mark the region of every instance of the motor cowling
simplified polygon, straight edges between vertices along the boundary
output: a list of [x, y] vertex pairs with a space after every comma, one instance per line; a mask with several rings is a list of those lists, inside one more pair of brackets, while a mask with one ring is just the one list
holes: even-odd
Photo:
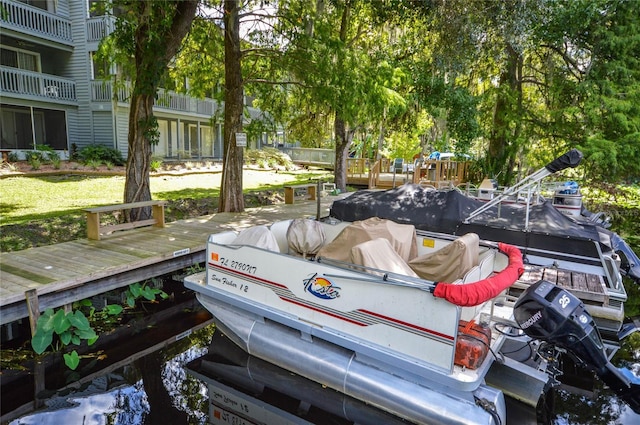
[[525, 333], [532, 338], [548, 342], [565, 349], [569, 354], [586, 367], [593, 371], [635, 411], [640, 413], [640, 379], [627, 369], [618, 369], [608, 361], [602, 340], [594, 321], [582, 302], [570, 292], [547, 281], [541, 280], [527, 288], [515, 303], [514, 310], [515, 319]]

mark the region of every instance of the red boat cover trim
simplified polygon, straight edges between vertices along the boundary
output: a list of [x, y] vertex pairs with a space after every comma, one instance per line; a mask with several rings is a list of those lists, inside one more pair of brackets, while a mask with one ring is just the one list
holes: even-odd
[[456, 305], [463, 306], [473, 306], [481, 304], [493, 298], [517, 281], [524, 271], [522, 256], [521, 252], [517, 247], [503, 243], [498, 243], [498, 248], [508, 256], [509, 260], [508, 266], [500, 272], [486, 279], [466, 284], [455, 284], [439, 282], [436, 286], [433, 295], [440, 298], [444, 298], [448, 301]]

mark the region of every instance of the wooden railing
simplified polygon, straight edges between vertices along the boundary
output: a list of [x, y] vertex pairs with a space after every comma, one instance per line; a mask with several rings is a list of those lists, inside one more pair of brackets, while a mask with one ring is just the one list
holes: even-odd
[[17, 1], [0, 0], [0, 22], [2, 22], [4, 27], [21, 31], [36, 35], [50, 40], [62, 42], [69, 45], [73, 42], [71, 26], [71, 21], [55, 15], [38, 8], [33, 7]]
[[3, 94], [12, 93], [20, 95], [29, 95], [41, 97], [50, 100], [77, 101], [76, 94], [76, 86], [74, 81], [69, 79], [47, 74], [28, 71], [12, 67], [0, 66], [0, 90]]
[[[217, 102], [212, 99], [199, 99], [160, 88], [158, 92], [154, 106], [158, 108], [176, 111], [194, 113], [200, 114], [208, 116], [212, 116], [217, 108]], [[108, 80], [93, 80], [91, 83], [91, 100], [97, 102], [109, 102], [113, 99], [112, 89], [113, 83]], [[131, 85], [128, 83], [117, 87], [117, 98], [119, 102], [129, 102], [131, 95]]]
[[471, 162], [467, 161], [433, 160], [425, 160], [424, 162], [418, 163], [414, 170], [413, 181], [415, 184], [431, 185], [439, 189], [447, 186], [451, 188], [467, 181]]

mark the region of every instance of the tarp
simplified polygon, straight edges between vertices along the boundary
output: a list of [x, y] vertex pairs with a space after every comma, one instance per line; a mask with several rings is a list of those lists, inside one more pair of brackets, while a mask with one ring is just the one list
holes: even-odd
[[351, 196], [334, 202], [331, 208], [331, 216], [344, 221], [364, 220], [370, 217], [386, 218], [401, 223], [412, 224], [418, 229], [457, 235], [476, 233], [481, 239], [507, 243], [515, 245], [596, 257], [600, 256], [591, 241], [598, 241], [605, 247], [604, 252], [611, 249], [610, 231], [591, 223], [579, 223], [561, 213], [549, 201], [529, 207], [529, 228], [525, 230], [526, 208], [521, 205], [504, 204], [490, 209], [476, 217], [469, 223], [463, 223], [471, 212], [484, 205], [483, 201], [473, 199], [456, 190], [441, 191], [424, 188], [415, 184], [406, 184], [386, 191], [365, 190], [356, 192]]
[[279, 252], [280, 250], [275, 237], [267, 227], [259, 225], [242, 230], [230, 245], [246, 245], [258, 247], [272, 251]]
[[382, 275], [389, 272], [414, 277], [419, 277], [407, 264], [394, 249], [390, 242], [386, 239], [381, 238], [378, 238], [355, 245], [350, 251], [350, 262], [357, 265], [361, 265], [366, 267], [379, 269], [382, 271], [378, 273], [369, 270], [370, 273]]
[[458, 279], [462, 279], [471, 268], [478, 265], [479, 259], [479, 238], [477, 234], [469, 233], [458, 238], [451, 243], [440, 249], [434, 252], [421, 255], [415, 258], [409, 262], [409, 266], [420, 278], [435, 281], [453, 282]]
[[495, 297], [510, 286], [517, 281], [524, 271], [522, 255], [519, 249], [513, 246], [502, 243], [498, 243], [498, 248], [509, 256], [509, 263], [507, 267], [497, 274], [486, 279], [471, 283], [463, 284], [437, 283], [433, 293], [435, 297], [443, 298], [456, 305], [463, 306], [472, 306], [479, 305]]
[[351, 249], [357, 244], [378, 238], [382, 238], [388, 240], [395, 251], [406, 263], [417, 256], [417, 245], [414, 225], [399, 224], [389, 220], [385, 220], [377, 217], [372, 217], [365, 220], [356, 221], [346, 227], [338, 234], [334, 240], [326, 245], [319, 252], [316, 256], [346, 262], [351, 262]]
[[312, 256], [317, 254], [324, 244], [326, 239], [323, 226], [319, 221], [308, 219], [294, 219], [290, 224], [287, 230], [286, 236], [290, 253], [299, 255], [303, 257]]

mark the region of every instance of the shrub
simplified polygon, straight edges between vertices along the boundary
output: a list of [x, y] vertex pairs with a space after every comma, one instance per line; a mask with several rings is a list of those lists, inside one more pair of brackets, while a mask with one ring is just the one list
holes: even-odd
[[31, 156], [33, 157], [29, 157], [28, 162], [31, 167], [32, 170], [36, 171], [40, 169], [42, 164], [42, 161], [36, 156]]
[[15, 162], [19, 161], [19, 157], [17, 153], [15, 152], [10, 152], [8, 155], [8, 162]]
[[153, 172], [157, 172], [161, 170], [163, 165], [163, 161], [159, 159], [152, 159], [150, 163], [150, 170]]
[[100, 145], [90, 145], [81, 149], [78, 155], [81, 160], [87, 165], [90, 161], [103, 163], [108, 161], [109, 162], [116, 165], [124, 165], [125, 162], [120, 151], [118, 150]]

